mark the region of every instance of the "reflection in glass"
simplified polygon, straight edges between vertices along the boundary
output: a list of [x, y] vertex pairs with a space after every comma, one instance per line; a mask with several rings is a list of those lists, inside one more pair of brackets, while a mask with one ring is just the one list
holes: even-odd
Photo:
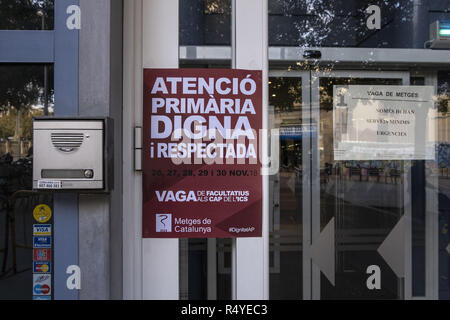
[[33, 213], [33, 209], [39, 204], [46, 204], [52, 208], [52, 196], [48, 194], [42, 194], [31, 192], [32, 173], [32, 117], [46, 114], [51, 115], [54, 109], [53, 98], [53, 66], [0, 64], [0, 235], [0, 299], [32, 299], [32, 240]]
[[0, 0], [0, 30], [54, 30], [54, 0]]
[[180, 45], [184, 46], [195, 45], [231, 45], [231, 0], [179, 0], [180, 10]]
[[439, 226], [439, 299], [450, 299], [450, 71], [440, 71], [438, 74], [438, 103], [439, 107], [438, 122], [438, 151], [437, 162], [430, 168], [428, 168], [428, 175], [438, 176]]
[[[429, 15], [426, 7], [416, 5], [416, 1], [404, 0], [389, 1], [379, 0], [337, 0], [331, 1], [319, 0], [303, 1], [269, 0], [269, 45], [274, 46], [335, 47], [385, 47], [406, 48], [415, 46], [413, 37], [407, 37], [411, 32], [412, 27], [423, 22], [418, 20], [421, 14]], [[381, 12], [380, 30], [367, 27], [367, 21], [373, 13], [366, 12], [371, 5], [377, 5]], [[427, 40], [428, 26], [420, 25], [420, 29], [415, 33], [420, 35], [421, 39], [420, 47], [423, 47], [423, 43]]]
[[179, 259], [180, 263], [179, 272], [180, 300], [231, 300], [231, 239], [179, 239]]
[[19, 160], [28, 154], [32, 143], [32, 118], [36, 116], [49, 115], [53, 114], [53, 75], [52, 66], [40, 65], [12, 65], [2, 64], [0, 67], [0, 110], [1, 114], [0, 121], [0, 155], [10, 154], [14, 160]]
[[269, 78], [269, 98], [271, 127], [280, 129], [280, 169], [278, 174], [270, 176], [270, 232], [269, 236], [270, 246], [270, 299], [302, 299], [303, 294], [302, 281], [302, 229], [303, 223], [302, 200], [302, 141], [305, 137], [304, 126], [302, 122], [302, 84], [300, 78]]

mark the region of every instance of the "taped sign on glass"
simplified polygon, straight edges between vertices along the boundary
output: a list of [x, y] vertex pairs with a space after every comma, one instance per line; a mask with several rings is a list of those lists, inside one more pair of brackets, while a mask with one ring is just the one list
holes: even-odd
[[335, 161], [354, 160], [433, 160], [435, 156], [435, 140], [436, 134], [435, 130], [436, 112], [433, 96], [434, 88], [430, 86], [380, 86], [352, 85], [350, 86], [334, 86], [333, 109], [334, 133], [334, 157]]
[[262, 124], [262, 72], [250, 70], [208, 69], [145, 69], [144, 73], [143, 138], [142, 166], [143, 172], [143, 238], [214, 238], [261, 237], [262, 221], [262, 181], [258, 139]]

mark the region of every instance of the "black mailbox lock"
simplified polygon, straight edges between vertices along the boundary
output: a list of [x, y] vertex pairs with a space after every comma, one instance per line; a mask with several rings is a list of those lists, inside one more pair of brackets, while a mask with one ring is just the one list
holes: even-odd
[[306, 59], [321, 59], [322, 55], [321, 56], [321, 51], [317, 50], [305, 50], [303, 54], [303, 58]]

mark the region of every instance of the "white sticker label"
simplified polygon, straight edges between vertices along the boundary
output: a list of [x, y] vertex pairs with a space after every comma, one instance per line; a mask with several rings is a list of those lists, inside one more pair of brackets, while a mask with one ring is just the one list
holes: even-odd
[[37, 188], [40, 189], [61, 189], [62, 187], [62, 183], [63, 182], [59, 181], [40, 180], [38, 182]]

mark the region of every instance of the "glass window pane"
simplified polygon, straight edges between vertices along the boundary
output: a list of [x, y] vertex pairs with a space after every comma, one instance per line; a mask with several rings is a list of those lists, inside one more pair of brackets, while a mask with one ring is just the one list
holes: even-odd
[[[322, 0], [310, 1], [269, 0], [269, 46], [335, 47], [397, 48], [423, 48], [425, 43], [429, 38], [429, 24], [438, 19], [448, 19], [448, 1], [429, 1], [432, 2], [439, 2], [439, 10], [430, 11], [424, 1], [398, 0], [394, 1], [374, 0], [340, 0], [328, 1]], [[378, 11], [374, 11], [373, 6], [377, 6]]]
[[303, 294], [302, 279], [302, 238], [303, 234], [302, 185], [302, 156], [304, 133], [302, 119], [302, 85], [301, 78], [274, 78], [269, 79], [270, 114], [272, 126], [280, 130], [279, 146], [280, 168], [278, 173], [269, 177], [270, 193], [270, 232], [269, 236], [270, 246], [269, 258], [270, 268], [270, 299], [302, 299]]
[[179, 261], [180, 261], [179, 273], [180, 295], [180, 300], [231, 300], [231, 245], [232, 239], [180, 239]]
[[180, 6], [179, 10], [180, 14], [180, 45], [184, 46], [193, 45], [199, 46], [202, 45], [231, 45], [231, 0], [180, 0]]
[[[32, 158], [33, 152], [32, 143], [32, 118], [46, 114], [52, 115], [54, 108], [53, 99], [54, 95], [53, 84], [53, 65], [26, 65], [0, 64], [0, 235], [0, 299], [17, 299], [21, 300], [32, 299], [33, 277], [33, 224], [39, 223], [33, 216], [34, 209], [40, 205], [47, 205], [52, 211], [53, 199], [51, 194], [31, 192], [32, 184]], [[51, 219], [44, 223], [51, 224]], [[46, 271], [51, 273], [51, 269]]]
[[0, 30], [54, 30], [54, 0], [0, 0]]

